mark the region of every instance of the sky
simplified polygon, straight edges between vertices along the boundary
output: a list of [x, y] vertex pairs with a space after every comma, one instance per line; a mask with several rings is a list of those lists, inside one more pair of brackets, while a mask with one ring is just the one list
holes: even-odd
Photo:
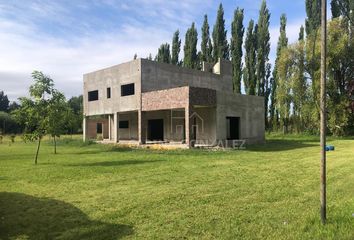
[[[167, 42], [171, 44], [173, 33], [179, 28], [182, 41], [182, 50], [185, 33], [192, 22], [196, 23], [199, 39], [197, 48], [200, 48], [201, 27], [204, 14], [208, 15], [210, 29], [214, 25], [218, 4], [222, 2], [225, 13], [225, 24], [228, 31], [228, 39], [230, 39], [230, 28], [234, 11], [238, 7], [243, 8], [245, 16], [244, 23], [246, 29], [250, 19], [257, 21], [261, 0], [238, 0], [234, 1], [196, 0], [59, 0], [0, 0], [0, 87], [8, 96], [11, 101], [28, 94], [28, 87], [32, 83], [31, 74], [32, 70], [38, 70], [48, 75], [54, 80], [56, 88], [63, 92], [67, 98], [82, 94], [83, 84], [83, 74], [124, 62], [132, 60], [135, 53], [141, 58], [145, 58], [151, 53], [154, 57], [160, 44]], [[274, 61], [277, 41], [279, 34], [279, 20], [282, 13], [287, 14], [287, 33], [290, 43], [297, 40], [300, 27], [305, 22], [305, 0], [268, 0], [267, 4], [271, 13], [270, 25], [271, 45], [270, 62]]]

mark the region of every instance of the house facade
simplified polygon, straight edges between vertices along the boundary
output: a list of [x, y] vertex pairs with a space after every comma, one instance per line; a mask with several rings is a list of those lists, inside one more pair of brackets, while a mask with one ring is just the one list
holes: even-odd
[[173, 143], [191, 147], [196, 144], [213, 146], [226, 144], [236, 140], [245, 141], [249, 144], [264, 142], [265, 135], [264, 116], [264, 101], [263, 97], [245, 95], [233, 93], [232, 74], [231, 62], [224, 60], [219, 60], [215, 65], [203, 63], [202, 70], [195, 70], [144, 59], [135, 60], [90, 73], [84, 74], [84, 109], [83, 134], [84, 140], [91, 139], [99, 139], [112, 142], [134, 142], [140, 144], [157, 143]]

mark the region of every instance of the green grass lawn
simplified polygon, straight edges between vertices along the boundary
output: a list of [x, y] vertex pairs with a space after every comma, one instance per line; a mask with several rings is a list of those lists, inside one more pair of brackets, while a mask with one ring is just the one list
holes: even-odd
[[44, 142], [40, 152], [38, 165], [34, 165], [33, 160], [36, 145], [32, 143], [24, 143], [19, 140], [12, 145], [6, 139], [0, 146], [0, 239], [155, 239], [354, 239], [354, 140], [342, 139], [329, 141], [337, 148], [334, 152], [328, 152], [328, 225], [321, 226], [319, 214], [320, 160], [319, 147], [315, 137], [289, 137], [271, 136], [265, 145], [249, 147], [245, 150], [214, 151], [210, 150], [184, 150], [166, 151], [120, 148], [94, 144], [86, 145], [77, 140], [60, 140], [58, 148], [58, 155], [54, 155], [50, 141]]

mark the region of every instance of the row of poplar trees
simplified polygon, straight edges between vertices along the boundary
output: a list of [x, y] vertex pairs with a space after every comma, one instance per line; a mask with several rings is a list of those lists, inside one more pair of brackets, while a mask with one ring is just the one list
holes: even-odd
[[[186, 32], [183, 59], [179, 59], [181, 48], [180, 34], [178, 30], [173, 35], [171, 50], [168, 42], [161, 45], [154, 60], [200, 70], [202, 61], [214, 63], [220, 58], [232, 61], [233, 87], [234, 93], [241, 93], [241, 84], [243, 80], [244, 94], [263, 96], [265, 101], [265, 121], [267, 129], [274, 131], [318, 133], [319, 113], [320, 52], [321, 0], [305, 0], [307, 17], [304, 21], [305, 29], [302, 25], [299, 31], [299, 37], [296, 43], [289, 45], [286, 30], [287, 19], [284, 13], [280, 18], [280, 33], [276, 53], [276, 59], [273, 67], [269, 61], [270, 45], [270, 34], [269, 30], [270, 18], [270, 13], [265, 0], [261, 4], [257, 21], [250, 20], [245, 30], [244, 23], [244, 9], [236, 8], [231, 26], [231, 38], [228, 42], [225, 26], [224, 11], [221, 3], [218, 8], [216, 20], [211, 35], [207, 15], [205, 15], [201, 31], [200, 51], [197, 51], [198, 33], [194, 22]], [[353, 30], [353, 0], [331, 0], [331, 7], [333, 20], [329, 22], [328, 74], [329, 129], [333, 134], [340, 135], [354, 133], [354, 82], [353, 73], [354, 69]], [[149, 59], [153, 59], [150, 54]]]

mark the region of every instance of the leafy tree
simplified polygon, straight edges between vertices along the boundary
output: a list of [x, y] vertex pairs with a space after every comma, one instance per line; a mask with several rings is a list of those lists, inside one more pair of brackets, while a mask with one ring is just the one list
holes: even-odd
[[231, 33], [232, 31], [231, 46], [232, 65], [233, 83], [233, 89], [235, 93], [241, 93], [241, 89], [242, 69], [242, 54], [243, 56], [242, 49], [243, 41], [244, 29], [243, 22], [244, 14], [244, 10], [242, 9], [237, 8], [234, 13], [234, 18], [232, 24]]
[[0, 91], [0, 111], [4, 111], [7, 112], [9, 107], [9, 101], [7, 95], [5, 95], [3, 91]]
[[80, 95], [79, 96], [75, 96], [69, 99], [67, 103], [70, 109], [66, 112], [67, 126], [66, 128], [67, 132], [71, 134], [80, 132], [82, 130], [83, 110], [83, 97], [84, 96]]
[[327, 56], [328, 68], [328, 88], [327, 92], [328, 96], [328, 124], [331, 132], [336, 135], [342, 135], [347, 134], [353, 130], [354, 122], [349, 120], [353, 119], [353, 114], [350, 109], [351, 101], [350, 97], [354, 91], [350, 88], [354, 81], [354, 62], [353, 58], [354, 54], [354, 45], [350, 36], [350, 34], [347, 30], [347, 24], [345, 19], [338, 18], [329, 23], [328, 32], [328, 52]]
[[227, 32], [225, 29], [224, 11], [223, 8], [222, 4], [220, 3], [217, 14], [216, 22], [214, 26], [212, 35], [213, 39], [213, 60], [216, 61], [220, 58], [225, 59], [229, 59], [229, 48], [227, 40]]
[[167, 63], [171, 63], [170, 46], [168, 43], [164, 43], [166, 44], [162, 44], [158, 50], [157, 61], [160, 62]]
[[209, 28], [208, 19], [207, 15], [204, 15], [204, 20], [203, 25], [201, 31], [202, 31], [201, 50], [201, 61], [212, 62], [212, 45], [209, 32]]
[[331, 0], [331, 6], [332, 18], [336, 18], [341, 16], [344, 17], [346, 23], [349, 21], [353, 26], [354, 22], [354, 1], [352, 0]]
[[290, 118], [290, 106], [292, 101], [291, 90], [293, 78], [294, 67], [292, 59], [295, 58], [292, 56], [294, 53], [291, 48], [283, 48], [280, 53], [277, 65], [278, 86], [276, 90], [277, 102], [277, 109], [278, 109], [284, 134], [288, 133], [289, 122]]
[[10, 103], [9, 106], [8, 110], [10, 113], [15, 110], [19, 108], [21, 106], [16, 102], [14, 101]]
[[198, 37], [197, 30], [196, 30], [194, 22], [193, 22], [190, 28], [187, 30], [185, 38], [184, 53], [184, 58], [183, 62], [184, 66], [190, 68], [194, 69], [198, 67], [197, 45]]
[[285, 14], [282, 14], [280, 18], [280, 33], [277, 46], [275, 65], [273, 71], [270, 86], [271, 84], [270, 111], [270, 122], [273, 129], [278, 125], [278, 121], [277, 117], [278, 115], [276, 109], [277, 103], [276, 105], [277, 97], [276, 95], [278, 82], [279, 81], [277, 71], [278, 63], [282, 49], [286, 48], [288, 44], [288, 39], [286, 35], [286, 24], [287, 20]]
[[68, 112], [69, 108], [64, 95], [60, 92], [56, 90], [53, 90], [51, 99], [48, 102], [48, 125], [46, 130], [48, 134], [49, 134], [53, 137], [54, 147], [54, 155], [55, 153], [56, 155], [57, 151], [56, 145], [57, 146], [56, 138], [65, 133], [65, 128], [67, 124], [68, 119], [66, 117], [66, 113]]
[[29, 91], [30, 98], [25, 97], [19, 98], [21, 107], [13, 112], [18, 122], [22, 123], [25, 128], [24, 140], [34, 141], [36, 140], [38, 141], [37, 148], [35, 156], [35, 164], [37, 164], [38, 157], [41, 141], [44, 135], [47, 134], [51, 119], [52, 103], [53, 99], [57, 93], [57, 90], [54, 89], [54, 84], [53, 80], [49, 77], [38, 71], [33, 71], [32, 76], [34, 83], [30, 86]]
[[0, 135], [2, 135], [10, 133], [16, 133], [18, 128], [15, 120], [9, 113], [2, 111], [0, 111]]
[[257, 37], [257, 25], [255, 28], [254, 24], [254, 20], [250, 20], [247, 30], [245, 44], [245, 66], [243, 70], [245, 90], [247, 95], [255, 95], [256, 93], [256, 59]]
[[171, 63], [175, 65], [180, 65], [179, 59], [179, 55], [181, 46], [181, 41], [179, 37], [179, 30], [177, 30], [174, 34], [172, 42], [172, 52]]
[[305, 62], [305, 51], [304, 30], [303, 26], [301, 26], [299, 35], [299, 39], [298, 43], [294, 44], [293, 47], [295, 53], [295, 57], [294, 61], [295, 67], [294, 80], [292, 84], [293, 104], [293, 108], [294, 122], [297, 132], [303, 131], [303, 110], [308, 101], [307, 90], [307, 81], [306, 83], [304, 60]]

